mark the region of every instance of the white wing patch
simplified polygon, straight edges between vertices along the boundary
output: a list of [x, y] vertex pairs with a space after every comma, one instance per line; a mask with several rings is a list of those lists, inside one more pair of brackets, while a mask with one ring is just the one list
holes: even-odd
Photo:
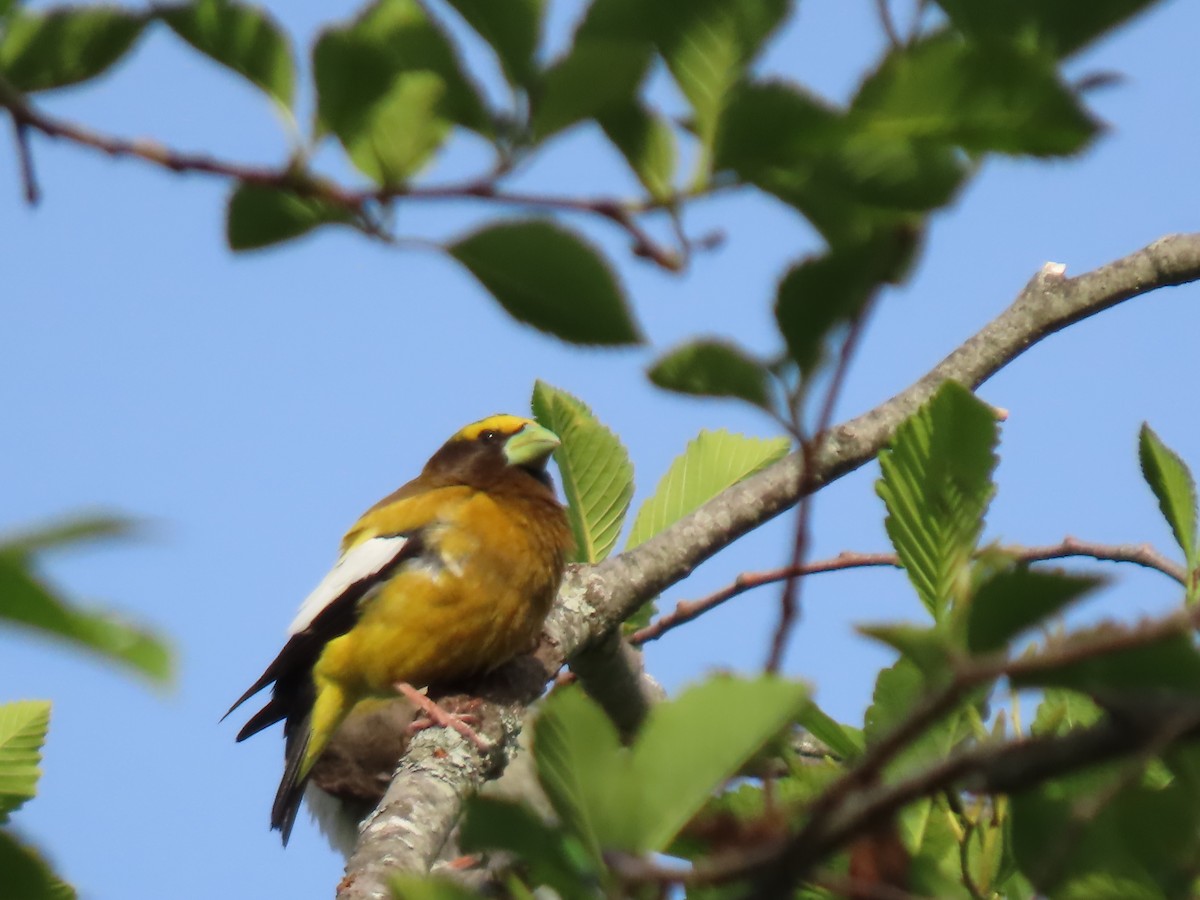
[[329, 604], [341, 597], [352, 585], [369, 579], [389, 566], [410, 540], [403, 534], [369, 539], [354, 546], [341, 556], [334, 566], [302, 603], [295, 618], [288, 629], [288, 635], [292, 636], [304, 631]]

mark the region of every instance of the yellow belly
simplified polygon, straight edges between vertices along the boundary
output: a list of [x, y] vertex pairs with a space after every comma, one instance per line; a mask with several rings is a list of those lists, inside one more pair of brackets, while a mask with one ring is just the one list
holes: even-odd
[[453, 519], [426, 531], [427, 552], [422, 558], [403, 564], [392, 577], [363, 602], [359, 620], [351, 631], [327, 644], [313, 672], [318, 681], [336, 680], [352, 695], [388, 694], [399, 680], [419, 686], [456, 681], [486, 671], [533, 647], [557, 586], [562, 560], [546, 564], [544, 552], [539, 552], [539, 530], [499, 507], [484, 494], [473, 494], [457, 508]]

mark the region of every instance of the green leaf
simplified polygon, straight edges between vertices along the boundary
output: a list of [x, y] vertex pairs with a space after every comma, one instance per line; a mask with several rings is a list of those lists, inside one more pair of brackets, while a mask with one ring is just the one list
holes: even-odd
[[1052, 642], [1046, 647], [1047, 654], [1066, 646], [1076, 647], [1088, 641], [1112, 642], [1113, 648], [1079, 660], [1068, 659], [1060, 666], [1011, 675], [1010, 680], [1015, 687], [1050, 687], [1065, 688], [1105, 698], [1105, 703], [1131, 697], [1134, 702], [1149, 695], [1194, 697], [1200, 694], [1200, 654], [1187, 635], [1176, 635], [1138, 646], [1123, 646], [1133, 633], [1130, 628], [1103, 622], [1096, 627], [1076, 632]]
[[983, 525], [983, 518], [994, 492], [991, 474], [996, 463], [997, 425], [992, 410], [963, 386], [947, 380], [921, 409], [899, 426], [889, 448], [880, 454], [882, 477], [875, 488], [887, 507], [886, 530], [910, 580], [936, 621], [940, 621], [966, 575]]
[[596, 874], [582, 871], [562, 829], [556, 825], [549, 824], [522, 804], [478, 795], [467, 799], [465, 814], [460, 832], [460, 847], [466, 853], [498, 850], [511, 853], [524, 864], [532, 884], [551, 886], [563, 900], [593, 897], [594, 893], [588, 882], [596, 880]]
[[450, 4], [476, 32], [486, 41], [496, 54], [506, 78], [514, 87], [529, 85], [536, 73], [535, 53], [539, 44], [546, 0], [508, 0], [502, 4], [489, 0], [447, 0]]
[[[578, 689], [555, 692], [548, 700], [536, 726], [535, 755], [541, 783], [566, 828], [581, 838], [595, 860], [601, 860], [605, 849], [620, 849], [634, 853], [662, 852], [707, 800], [796, 718], [808, 700], [805, 686], [771, 677], [746, 680], [719, 677], [685, 691], [678, 699], [655, 705], [631, 749], [621, 747], [615, 730], [599, 708]], [[714, 711], [721, 711], [721, 725], [714, 728]]]
[[17, 623], [71, 642], [93, 651], [108, 659], [128, 666], [155, 681], [168, 682], [172, 673], [171, 654], [165, 644], [151, 632], [125, 622], [110, 613], [77, 609], [55, 595], [29, 572], [23, 559], [14, 554], [0, 554], [0, 619]]
[[1112, 789], [1096, 780], [1075, 778], [1052, 782], [1011, 797], [1013, 851], [1020, 868], [1042, 895], [1080, 900], [1087, 898], [1153, 898], [1190, 896], [1200, 811], [1189, 791], [1173, 787], [1157, 791], [1132, 783], [1098, 808], [1097, 797], [1105, 797]]
[[608, 113], [619, 115], [629, 108], [650, 63], [650, 49], [647, 42], [597, 39], [577, 41], [567, 56], [557, 61], [545, 72], [537, 89], [532, 112], [532, 129], [536, 140], [541, 141], [581, 121], [600, 117]]
[[36, 851], [22, 844], [6, 830], [0, 830], [0, 871], [5, 875], [2, 887], [4, 897], [22, 900], [74, 900], [77, 896], [75, 890], [56, 876], [48, 865]]
[[9, 19], [0, 40], [0, 74], [18, 90], [28, 92], [63, 87], [92, 79], [102, 74], [127, 53], [146, 25], [148, 18], [114, 8], [98, 7], [65, 7], [44, 13], [36, 13], [18, 9]]
[[[653, 706], [632, 750], [633, 769], [639, 786], [640, 814], [643, 820], [639, 852], [661, 852], [713, 794], [797, 718], [809, 702], [807, 686], [769, 676], [747, 679], [718, 676], [684, 691], [677, 699]], [[719, 711], [719, 722], [713, 720]]]
[[738, 398], [770, 412], [771, 406], [767, 367], [734, 344], [719, 339], [700, 339], [692, 341], [669, 352], [652, 365], [648, 373], [650, 380], [661, 388], [691, 395]]
[[572, 343], [607, 345], [633, 344], [641, 340], [628, 308], [625, 294], [604, 257], [578, 235], [547, 220], [511, 220], [487, 226], [448, 246], [448, 252], [468, 269], [514, 318]]
[[318, 93], [318, 121], [338, 137], [356, 167], [381, 184], [401, 184], [427, 163], [457, 124], [487, 135], [491, 127], [481, 99], [462, 69], [453, 46], [416, 0], [378, 0], [348, 27], [326, 29], [313, 49], [313, 70]]
[[18, 701], [0, 705], [0, 823], [6, 822], [10, 814], [36, 795], [36, 788], [40, 773], [41, 749], [45, 741], [49, 725], [50, 705], [49, 701]]
[[603, 867], [603, 850], [607, 847], [636, 848], [639, 842], [637, 815], [639, 800], [636, 785], [631, 775], [628, 754], [621, 746], [617, 731], [602, 710], [579, 689], [574, 687], [553, 692], [546, 701], [535, 725], [534, 752], [539, 779], [564, 828], [580, 839], [596, 866]]
[[732, 93], [722, 120], [715, 152], [715, 165], [778, 197], [804, 214], [831, 245], [868, 243], [878, 230], [920, 231], [920, 214], [949, 203], [967, 175], [965, 163], [953, 148], [940, 143], [873, 131], [842, 111], [788, 83], [764, 82], [744, 84]]
[[791, 444], [786, 438], [762, 439], [752, 438], [722, 430], [714, 431], [701, 431], [672, 463], [652, 494], [641, 506], [633, 524], [627, 543], [627, 549], [636, 546], [695, 510], [724, 490], [785, 456]]
[[920, 670], [912, 660], [902, 656], [892, 666], [882, 669], [877, 676], [871, 702], [864, 716], [863, 736], [865, 745], [869, 747], [894, 730], [925, 694], [926, 681]]
[[537, 380], [531, 403], [537, 421], [558, 435], [562, 442], [555, 455], [568, 505], [568, 515], [575, 541], [573, 561], [595, 563], [607, 557], [617, 541], [633, 492], [633, 469], [626, 450], [618, 438], [600, 422], [584, 403], [566, 392]]
[[289, 39], [269, 14], [259, 8], [228, 0], [197, 0], [185, 5], [159, 8], [158, 15], [176, 33], [200, 52], [247, 79], [285, 107], [291, 108], [294, 94], [294, 65]]
[[354, 216], [343, 208], [316, 197], [304, 196], [288, 191], [242, 183], [237, 186], [228, 201], [226, 220], [226, 237], [230, 248], [235, 251], [259, 249], [297, 238], [323, 225], [336, 224], [353, 224]]
[[1002, 3], [978, 2], [974, 0], [937, 0], [938, 4], [956, 27], [968, 35], [986, 43], [1018, 42], [1036, 45], [1059, 56], [1066, 56], [1076, 52], [1119, 24], [1151, 6], [1154, 0], [1092, 0], [1084, 4], [1069, 0], [1008, 0]]
[[[426, 71], [414, 71], [389, 77], [391, 67], [385, 59], [332, 35], [325, 35], [315, 49], [314, 65], [320, 96], [320, 115], [341, 141], [352, 162], [367, 176], [384, 185], [401, 184], [424, 166], [448, 137], [453, 123], [443, 112], [445, 85], [439, 75]], [[360, 85], [388, 85], [387, 93], [364, 97]]]
[[653, 48], [645, 16], [645, 4], [638, 0], [592, 0], [566, 54], [554, 62], [530, 91], [532, 132], [536, 140], [542, 140], [578, 122], [625, 109], [632, 103], [650, 66]]
[[705, 151], [713, 146], [720, 117], [730, 91], [741, 79], [772, 33], [788, 15], [791, 5], [790, 0], [744, 0], [735, 4], [723, 0], [668, 0], [647, 6], [647, 16], [651, 19], [655, 42], [676, 83], [689, 102], [693, 112], [693, 127]]
[[923, 627], [904, 624], [859, 625], [856, 630], [895, 649], [904, 657], [912, 661], [920, 670], [928, 683], [944, 681], [951, 671], [951, 646], [941, 627]]
[[[880, 671], [877, 677], [871, 703], [864, 717], [863, 738], [867, 747], [872, 747], [889, 736], [928, 698], [936, 683], [927, 677], [911, 658], [903, 656], [891, 666]], [[907, 743], [905, 748], [887, 768], [888, 778], [895, 778], [943, 761], [953, 748], [970, 735], [970, 704], [978, 708], [986, 692], [982, 690], [964, 700], [963, 708], [956, 709], [926, 728], [919, 736]]]
[[825, 713], [814, 703], [810, 703], [801, 713], [797, 720], [799, 724], [836, 754], [845, 763], [852, 763], [862, 756], [865, 749], [865, 743], [862, 732], [858, 729], [837, 722]]
[[1139, 436], [1139, 459], [1144, 478], [1156, 496], [1161, 510], [1186, 558], [1189, 570], [1200, 566], [1200, 549], [1197, 545], [1197, 498], [1195, 482], [1190, 471], [1182, 459], [1162, 442], [1148, 424], [1143, 423]]
[[967, 648], [973, 654], [988, 653], [1002, 648], [1023, 631], [1036, 625], [1105, 583], [1103, 577], [1070, 575], [1062, 572], [1034, 571], [1023, 566], [996, 573], [976, 589], [967, 612], [966, 628]]
[[[961, 820], [949, 809], [945, 798], [921, 800], [907, 807], [898, 818], [900, 836], [910, 838], [903, 842], [913, 855], [907, 887], [915, 896], [934, 898], [941, 900], [972, 900], [972, 896], [962, 884], [963, 841], [970, 839], [971, 833], [965, 839], [961, 830]], [[985, 825], [980, 823], [972, 835], [977, 836]]]
[[393, 875], [390, 882], [393, 897], [397, 900], [483, 900], [484, 896], [445, 877], [423, 876], [407, 874]]
[[676, 144], [674, 134], [668, 122], [660, 115], [637, 102], [633, 102], [623, 107], [614, 107], [598, 114], [598, 120], [607, 137], [621, 153], [638, 179], [654, 199], [667, 199], [672, 195], [676, 160]]
[[16, 533], [0, 536], [0, 553], [24, 557], [43, 551], [67, 548], [86, 542], [101, 540], [128, 538], [136, 532], [138, 524], [135, 520], [115, 514], [98, 513], [73, 517], [23, 530]]
[[840, 243], [821, 256], [809, 258], [791, 268], [779, 284], [775, 308], [776, 321], [788, 347], [789, 356], [798, 364], [804, 377], [810, 377], [828, 357], [827, 339], [836, 328], [854, 321], [880, 286], [885, 283], [896, 283], [902, 279], [916, 250], [916, 234], [903, 227], [876, 231], [867, 241]]
[[954, 143], [969, 151], [1046, 156], [1070, 155], [1081, 151], [1099, 132], [1099, 127], [1082, 106], [1074, 92], [1061, 81], [1053, 58], [1042, 52], [1010, 46], [970, 44], [945, 34], [893, 51], [876, 73], [866, 80], [852, 104], [851, 115], [868, 134]]
[[1084, 694], [1064, 689], [1051, 688], [1044, 691], [1043, 698], [1037, 709], [1035, 719], [1030, 728], [1031, 734], [1035, 736], [1062, 735], [1077, 727], [1086, 727], [1096, 723], [1103, 717], [1103, 712], [1095, 702]]

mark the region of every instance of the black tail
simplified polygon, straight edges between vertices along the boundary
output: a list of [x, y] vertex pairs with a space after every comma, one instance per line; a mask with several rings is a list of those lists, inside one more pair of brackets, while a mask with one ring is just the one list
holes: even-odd
[[300, 776], [301, 766], [308, 748], [311, 731], [311, 703], [308, 710], [302, 717], [290, 717], [285, 724], [285, 769], [272, 807], [271, 827], [280, 831], [283, 845], [287, 845], [303, 796], [308, 778]]

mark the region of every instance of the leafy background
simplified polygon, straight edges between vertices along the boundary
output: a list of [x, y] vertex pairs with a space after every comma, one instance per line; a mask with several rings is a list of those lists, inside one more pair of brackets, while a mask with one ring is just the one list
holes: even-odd
[[[342, 865], [311, 828], [299, 827], [286, 854], [265, 825], [281, 749], [269, 738], [237, 747], [216, 718], [275, 651], [296, 604], [329, 565], [339, 533], [366, 506], [415, 471], [433, 448], [466, 420], [499, 409], [523, 410], [536, 377], [580, 396], [628, 447], [637, 471], [636, 505], [701, 427], [773, 436], [772, 423], [734, 404], [706, 404], [657, 392], [643, 378], [650, 350], [579, 351], [514, 326], [467, 275], [436, 255], [388, 250], [333, 231], [287, 251], [232, 258], [221, 243], [224, 187], [105, 160], [38, 139], [37, 160], [46, 199], [36, 212], [21, 205], [14, 156], [0, 155], [3, 308], [0, 455], [5, 467], [0, 521], [16, 527], [84, 506], [122, 509], [148, 519], [141, 542], [49, 558], [48, 576], [79, 596], [117, 605], [174, 636], [182, 655], [177, 689], [159, 696], [115, 672], [8, 632], [0, 633], [0, 669], [10, 696], [55, 700], [38, 798], [18, 818], [28, 837], [54, 852], [59, 872], [93, 897], [222, 896], [326, 897]], [[840, 407], [844, 416], [888, 397], [999, 310], [1047, 257], [1080, 271], [1121, 255], [1166, 232], [1195, 227], [1198, 84], [1190, 78], [1200, 11], [1181, 1], [1164, 4], [1069, 65], [1073, 75], [1113, 68], [1128, 78], [1090, 101], [1117, 129], [1082, 160], [1062, 164], [992, 161], [955, 210], [934, 220], [929, 254], [911, 285], [876, 313]], [[1200, 316], [1195, 287], [1160, 293], [1069, 330], [987, 384], [982, 397], [1014, 413], [1004, 426], [999, 486], [985, 534], [1036, 543], [1059, 540], [1070, 529], [1092, 540], [1173, 542], [1138, 474], [1137, 431], [1142, 418], [1195, 467], [1200, 447], [1188, 385], [1180, 383]], [[699, 332], [726, 334], [761, 352], [776, 346], [767, 303], [779, 268], [817, 239], [776, 203], [749, 197], [713, 199], [689, 214], [693, 232], [727, 229], [729, 241], [679, 279], [627, 259], [627, 244], [602, 227], [580, 226], [617, 259], [646, 334], [659, 349]], [[274, 164], [287, 144], [259, 94], [154, 29], [104, 82], [45, 98], [46, 109], [121, 133], [154, 135], [170, 145]], [[812, 579], [786, 671], [815, 680], [823, 708], [842, 719], [858, 719], [886, 652], [853, 636], [849, 623], [918, 616], [918, 601], [897, 572], [853, 572]], [[799, 21], [770, 45], [761, 68], [786, 71], [834, 98], [846, 98], [883, 41], [870, 2], [803, 0]], [[742, 598], [648, 648], [650, 669], [672, 690], [716, 663], [752, 670], [760, 665], [777, 593], [768, 590]], [[887, 546], [872, 466], [817, 497], [814, 557]], [[526, 179], [548, 189], [633, 187], [622, 163], [586, 128], [567, 133]], [[743, 570], [780, 565], [790, 526], [776, 522], [720, 556], [665, 601], [698, 596]], [[1176, 593], [1161, 577], [1122, 570], [1103, 603], [1138, 609], [1165, 609]], [[273, 11], [301, 48], [356, 3], [290, 2]], [[462, 203], [421, 207], [429, 230], [449, 237], [477, 222]], [[479, 161], [469, 144], [451, 153], [435, 173], [450, 176]], [[552, 37], [568, 33], [571, 9], [553, 5]], [[300, 79], [300, 114], [312, 106]], [[330, 149], [320, 162], [341, 172]], [[475, 44], [469, 60], [488, 66]]]

